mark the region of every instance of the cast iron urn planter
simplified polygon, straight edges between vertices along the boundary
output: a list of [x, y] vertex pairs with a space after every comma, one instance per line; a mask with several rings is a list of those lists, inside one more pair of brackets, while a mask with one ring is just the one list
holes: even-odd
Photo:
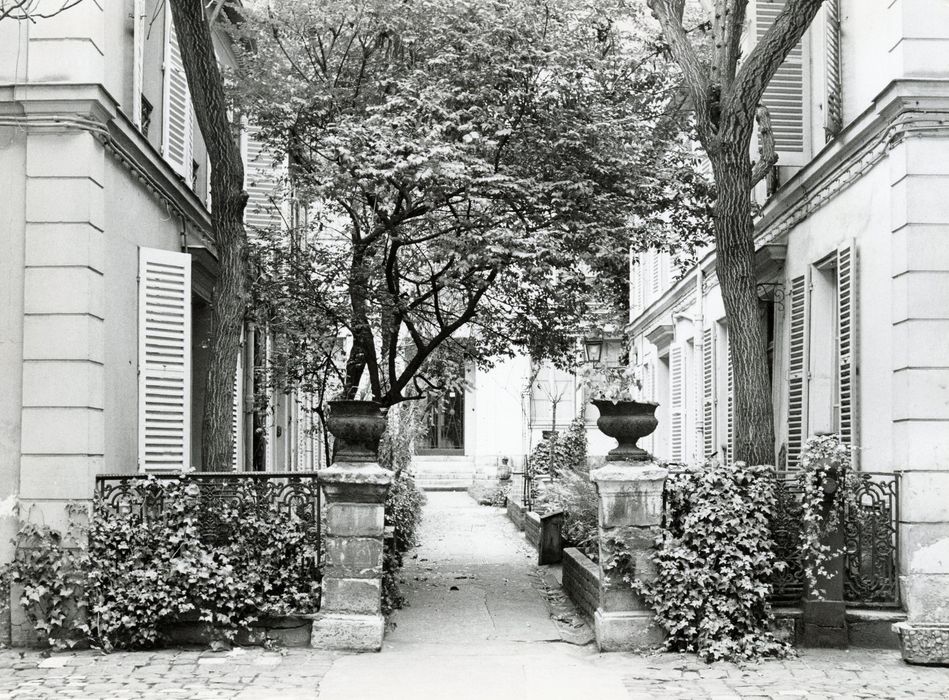
[[617, 440], [620, 444], [606, 455], [606, 461], [646, 461], [651, 459], [651, 455], [636, 444], [639, 439], [648, 436], [657, 428], [658, 421], [654, 414], [659, 404], [652, 402], [626, 401], [615, 402], [603, 399], [596, 399], [591, 402], [596, 406], [600, 414], [597, 420], [597, 426], [601, 432]]
[[357, 400], [338, 400], [329, 402], [330, 411], [327, 420], [327, 427], [336, 439], [334, 462], [377, 462], [379, 442], [387, 427], [386, 414], [388, 410], [375, 401]]

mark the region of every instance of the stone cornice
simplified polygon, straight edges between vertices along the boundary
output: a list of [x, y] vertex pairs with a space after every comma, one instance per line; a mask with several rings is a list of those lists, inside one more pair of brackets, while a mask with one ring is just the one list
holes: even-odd
[[[882, 91], [868, 108], [800, 170], [767, 202], [755, 223], [757, 248], [782, 241], [793, 228], [845, 190], [883, 159], [892, 148], [907, 138], [937, 135], [949, 138], [949, 80], [901, 80], [893, 82]], [[715, 253], [712, 249], [678, 282], [628, 324], [627, 329], [630, 334], [641, 333], [675, 305], [690, 289], [684, 282], [693, 279], [698, 266], [706, 272], [703, 291], [708, 291], [718, 284], [715, 269]]]
[[187, 220], [202, 245], [211, 247], [211, 225], [209, 213], [195, 193], [191, 191], [121, 111], [113, 97], [99, 84], [24, 84], [0, 86], [0, 125], [54, 131], [82, 130], [90, 133], [145, 186], [151, 194]]

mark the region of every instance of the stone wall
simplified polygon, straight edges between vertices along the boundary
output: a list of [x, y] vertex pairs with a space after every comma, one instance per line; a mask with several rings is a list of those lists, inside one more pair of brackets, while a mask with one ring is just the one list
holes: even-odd
[[541, 526], [540, 517], [537, 513], [529, 511], [524, 514], [524, 523], [523, 527], [525, 535], [528, 541], [535, 549], [539, 546]]
[[563, 553], [562, 568], [562, 587], [577, 606], [582, 615], [592, 623], [596, 610], [600, 603], [600, 587], [598, 569], [597, 565], [579, 550], [575, 548], [566, 548]]

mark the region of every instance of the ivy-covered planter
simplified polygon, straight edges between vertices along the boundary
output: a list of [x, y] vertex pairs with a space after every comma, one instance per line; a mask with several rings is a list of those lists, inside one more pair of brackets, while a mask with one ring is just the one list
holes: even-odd
[[377, 462], [379, 444], [387, 426], [387, 410], [375, 401], [353, 400], [337, 400], [329, 402], [330, 410], [327, 419], [327, 427], [337, 440], [335, 462]]
[[659, 404], [654, 402], [626, 401], [613, 401], [602, 399], [592, 400], [599, 412], [597, 426], [600, 431], [618, 441], [619, 445], [607, 454], [606, 461], [645, 461], [651, 459], [649, 453], [636, 445], [638, 440], [651, 434], [659, 424], [655, 412]]

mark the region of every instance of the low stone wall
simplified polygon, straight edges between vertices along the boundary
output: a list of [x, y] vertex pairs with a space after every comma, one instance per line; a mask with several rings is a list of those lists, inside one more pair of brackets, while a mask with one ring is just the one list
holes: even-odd
[[577, 606], [580, 612], [592, 623], [595, 612], [600, 602], [599, 570], [597, 565], [579, 550], [575, 548], [567, 548], [563, 550], [562, 571], [562, 587]]
[[525, 515], [523, 528], [526, 538], [535, 549], [539, 547], [540, 537], [541, 523], [539, 515], [529, 510]]
[[526, 510], [523, 505], [521, 505], [517, 499], [508, 497], [507, 514], [510, 520], [517, 526], [519, 530], [524, 530], [525, 526], [525, 516]]

